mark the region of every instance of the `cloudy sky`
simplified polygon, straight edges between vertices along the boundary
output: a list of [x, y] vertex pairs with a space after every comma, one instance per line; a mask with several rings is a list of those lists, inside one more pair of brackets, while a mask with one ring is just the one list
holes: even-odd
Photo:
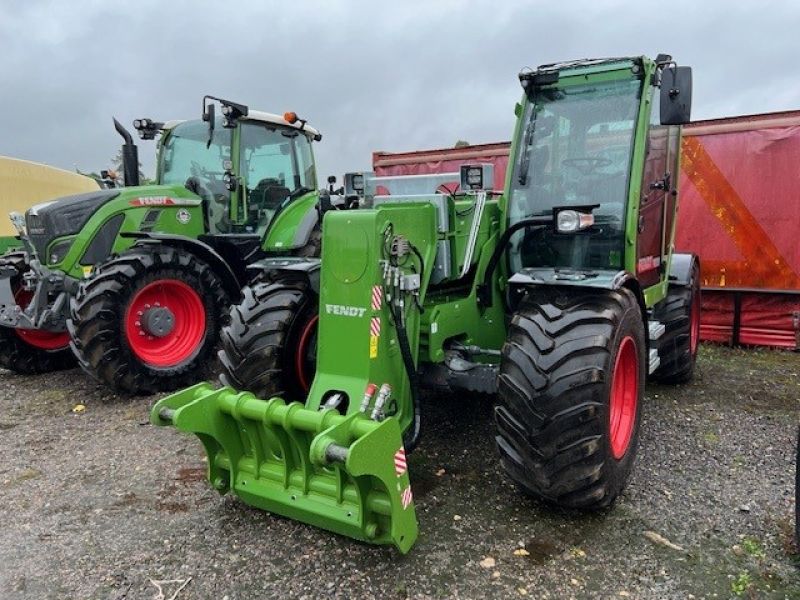
[[[581, 57], [671, 53], [679, 63], [694, 66], [694, 119], [800, 108], [800, 80], [796, 63], [800, 41], [800, 2], [732, 2], [705, 0], [692, 2], [505, 0], [458, 2], [453, 0], [229, 2], [143, 0], [127, 3], [90, 0], [63, 2], [0, 0], [0, 153], [70, 169], [99, 170], [115, 155], [120, 141], [111, 124], [112, 115], [127, 125], [135, 118], [198, 118], [204, 93], [227, 97], [270, 112], [295, 111], [325, 134], [316, 151], [321, 183], [326, 175], [369, 168], [372, 150], [396, 151], [451, 146], [460, 138], [473, 143], [508, 140], [513, 128], [513, 106], [521, 94], [516, 75], [522, 67]], [[146, 174], [154, 171], [154, 144], [145, 142], [139, 148]]]

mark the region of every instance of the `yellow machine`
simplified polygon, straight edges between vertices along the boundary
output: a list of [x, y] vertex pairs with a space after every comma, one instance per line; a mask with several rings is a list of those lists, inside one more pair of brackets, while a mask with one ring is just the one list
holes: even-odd
[[54, 198], [96, 190], [100, 186], [95, 180], [79, 174], [29, 161], [0, 156], [0, 253], [17, 244], [16, 232], [7, 216], [12, 210], [23, 214], [31, 205]]

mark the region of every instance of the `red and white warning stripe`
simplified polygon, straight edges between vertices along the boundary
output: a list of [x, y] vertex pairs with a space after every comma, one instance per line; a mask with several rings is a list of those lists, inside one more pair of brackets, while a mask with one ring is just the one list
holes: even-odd
[[380, 310], [382, 305], [382, 288], [379, 284], [372, 287], [371, 306], [372, 310]]
[[398, 477], [402, 476], [407, 470], [407, 465], [405, 452], [403, 447], [401, 446], [399, 450], [395, 453], [394, 457], [394, 461], [396, 473]]
[[413, 500], [412, 492], [410, 485], [401, 493], [401, 501], [403, 509], [407, 509]]
[[372, 317], [370, 324], [370, 335], [375, 336], [380, 336], [381, 326], [381, 321], [380, 317]]

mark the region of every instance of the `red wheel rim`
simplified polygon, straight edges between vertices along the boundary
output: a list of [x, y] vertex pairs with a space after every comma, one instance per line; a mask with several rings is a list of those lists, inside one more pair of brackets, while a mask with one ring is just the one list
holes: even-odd
[[[65, 349], [68, 347], [70, 339], [68, 332], [53, 332], [44, 330], [26, 329], [18, 328], [14, 331], [23, 341], [36, 348], [47, 351], [52, 351]], [[24, 309], [28, 306], [33, 297], [33, 293], [21, 288], [14, 294], [17, 305]]]
[[639, 360], [635, 341], [630, 335], [622, 339], [615, 361], [611, 384], [610, 411], [609, 423], [611, 452], [614, 458], [620, 460], [627, 452], [633, 433], [636, 419], [639, 385]]
[[[160, 368], [174, 367], [195, 356], [205, 340], [206, 324], [205, 307], [201, 297], [192, 287], [180, 280], [166, 279], [152, 282], [136, 292], [129, 304], [124, 317], [124, 327], [129, 346], [134, 355], [147, 365]], [[154, 309], [167, 309], [175, 319], [170, 332], [160, 336], [149, 334], [143, 321], [146, 311]]]
[[308, 356], [311, 349], [311, 343], [314, 339], [315, 334], [318, 321], [318, 315], [314, 315], [305, 325], [300, 336], [299, 341], [295, 355], [295, 368], [301, 388], [306, 394], [310, 389], [310, 381], [313, 376], [310, 372], [308, 363], [312, 362]]
[[696, 296], [693, 296], [692, 301], [692, 305], [690, 311], [690, 351], [692, 355], [695, 355], [698, 346], [700, 334], [701, 308]]

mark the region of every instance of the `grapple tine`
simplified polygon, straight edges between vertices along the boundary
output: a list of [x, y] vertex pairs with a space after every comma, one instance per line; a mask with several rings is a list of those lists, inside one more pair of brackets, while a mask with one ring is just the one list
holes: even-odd
[[392, 544], [405, 554], [417, 538], [417, 524], [407, 469], [395, 467], [395, 455], [403, 450], [400, 426], [392, 419], [377, 423], [359, 412], [345, 417], [334, 410], [313, 411], [298, 403], [287, 404], [279, 398], [261, 400], [249, 393], [238, 393], [228, 388], [215, 390], [207, 384], [200, 384], [164, 398], [153, 407], [150, 420], [157, 425], [170, 425], [199, 437], [208, 455], [209, 481], [221, 494], [231, 491], [252, 506], [372, 543]]

